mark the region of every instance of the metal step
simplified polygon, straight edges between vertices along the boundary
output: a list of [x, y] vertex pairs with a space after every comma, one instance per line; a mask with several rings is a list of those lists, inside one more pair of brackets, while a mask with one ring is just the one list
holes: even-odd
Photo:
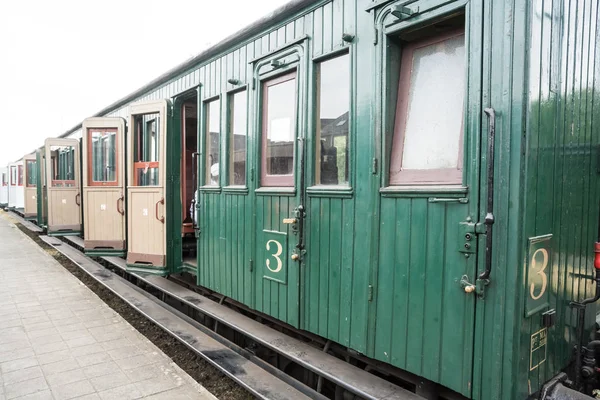
[[[153, 275], [130, 273], [132, 276], [182, 302], [204, 314], [235, 330], [242, 332], [255, 341], [273, 350], [278, 353], [355, 394], [366, 399], [372, 399], [423, 400], [423, 398], [407, 390], [345, 362], [303, 342], [255, 321], [231, 309], [165, 278]], [[125, 259], [117, 257], [101, 257], [106, 261], [125, 271], [126, 267]]]
[[318, 398], [322, 396], [315, 393], [316, 396], [309, 396], [281, 380], [236, 352], [231, 347], [236, 345], [227, 346], [214, 339], [168, 309], [159, 301], [110, 271], [59, 239], [41, 235], [40, 238], [46, 243], [52, 246], [77, 265], [85, 272], [114, 293], [147, 318], [159, 326], [191, 349], [258, 398], [278, 400]]

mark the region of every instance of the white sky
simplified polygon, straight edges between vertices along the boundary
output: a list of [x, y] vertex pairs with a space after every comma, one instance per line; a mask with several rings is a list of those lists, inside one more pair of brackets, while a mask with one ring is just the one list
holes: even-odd
[[205, 0], [45, 0], [11, 1], [0, 1], [0, 168], [43, 145], [45, 138], [58, 136], [108, 105], [147, 83], [163, 73], [289, 1], [285, 0], [231, 0], [214, 2]]

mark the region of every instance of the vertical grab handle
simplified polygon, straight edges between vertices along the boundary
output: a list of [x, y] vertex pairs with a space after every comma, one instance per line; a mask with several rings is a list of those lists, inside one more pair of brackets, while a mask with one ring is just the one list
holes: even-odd
[[[124, 215], [124, 210], [123, 206], [124, 202], [124, 197], [122, 193], [121, 196], [117, 199], [116, 206], [117, 212], [122, 215]], [[121, 207], [119, 207], [119, 204], [121, 204]]]
[[77, 199], [80, 199], [80, 193], [77, 193], [75, 197], [75, 203], [79, 206], [81, 206], [81, 204], [80, 200]]
[[485, 108], [484, 111], [488, 118], [489, 128], [488, 144], [487, 161], [487, 210], [484, 223], [486, 226], [486, 240], [485, 263], [485, 270], [477, 277], [482, 280], [488, 280], [491, 274], [492, 262], [492, 248], [493, 244], [492, 227], [495, 221], [495, 218], [493, 214], [494, 196], [494, 166], [495, 144], [495, 132], [496, 114], [494, 108]]
[[155, 208], [155, 215], [156, 219], [160, 221], [162, 223], [164, 223], [165, 219], [164, 216], [160, 217], [159, 218], [158, 211], [159, 204], [164, 204], [164, 198], [162, 198], [156, 203]]

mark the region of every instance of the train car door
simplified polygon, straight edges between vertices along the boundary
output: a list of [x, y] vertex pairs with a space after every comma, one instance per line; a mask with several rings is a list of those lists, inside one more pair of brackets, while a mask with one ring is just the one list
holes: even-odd
[[126, 238], [125, 233], [125, 203], [124, 142], [125, 122], [124, 118], [89, 118], [84, 121], [82, 126], [83, 154], [83, 188], [84, 248], [85, 254], [102, 255], [124, 255]]
[[78, 235], [81, 231], [81, 207], [79, 151], [79, 141], [75, 139], [56, 139], [50, 138], [45, 140], [45, 146], [47, 194], [47, 230], [49, 235]]
[[46, 168], [45, 159], [45, 148], [43, 147], [36, 151], [36, 159], [38, 167], [36, 171], [37, 178], [36, 181], [36, 191], [38, 200], [37, 203], [37, 224], [41, 227], [46, 228], [47, 224], [46, 216], [47, 214], [47, 199], [46, 176], [45, 172]]
[[258, 95], [259, 106], [262, 111], [258, 131], [258, 152], [257, 168], [260, 172], [257, 177], [257, 187], [255, 191], [256, 251], [257, 266], [255, 308], [295, 327], [300, 327], [300, 267], [303, 211], [301, 204], [302, 188], [302, 143], [296, 139], [302, 136], [302, 126], [299, 122], [299, 96], [303, 91], [298, 67], [274, 75], [270, 74], [260, 80]]
[[171, 222], [167, 220], [167, 203], [173, 200], [166, 197], [166, 180], [167, 112], [170, 108], [170, 103], [166, 100], [140, 104], [135, 104], [130, 107], [130, 117], [128, 139], [128, 160], [127, 164], [128, 176], [127, 196], [128, 226], [127, 266], [132, 270], [140, 270], [157, 274], [165, 275], [169, 273], [167, 266], [167, 251], [166, 224]]
[[36, 217], [37, 213], [37, 163], [35, 153], [24, 157], [24, 210], [23, 214], [26, 219], [32, 219]]
[[0, 194], [0, 208], [9, 206], [8, 205], [8, 170], [7, 168], [3, 168], [1, 169]]

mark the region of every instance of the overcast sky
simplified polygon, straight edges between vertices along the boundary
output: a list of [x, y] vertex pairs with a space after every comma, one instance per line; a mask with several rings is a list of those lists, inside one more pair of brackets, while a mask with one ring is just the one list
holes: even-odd
[[0, 167], [14, 161], [43, 144], [45, 138], [58, 136], [106, 106], [142, 86], [163, 73], [289, 1], [285, 0], [231, 0], [214, 2], [206, 0], [24, 0], [26, 1], [0, 1]]

